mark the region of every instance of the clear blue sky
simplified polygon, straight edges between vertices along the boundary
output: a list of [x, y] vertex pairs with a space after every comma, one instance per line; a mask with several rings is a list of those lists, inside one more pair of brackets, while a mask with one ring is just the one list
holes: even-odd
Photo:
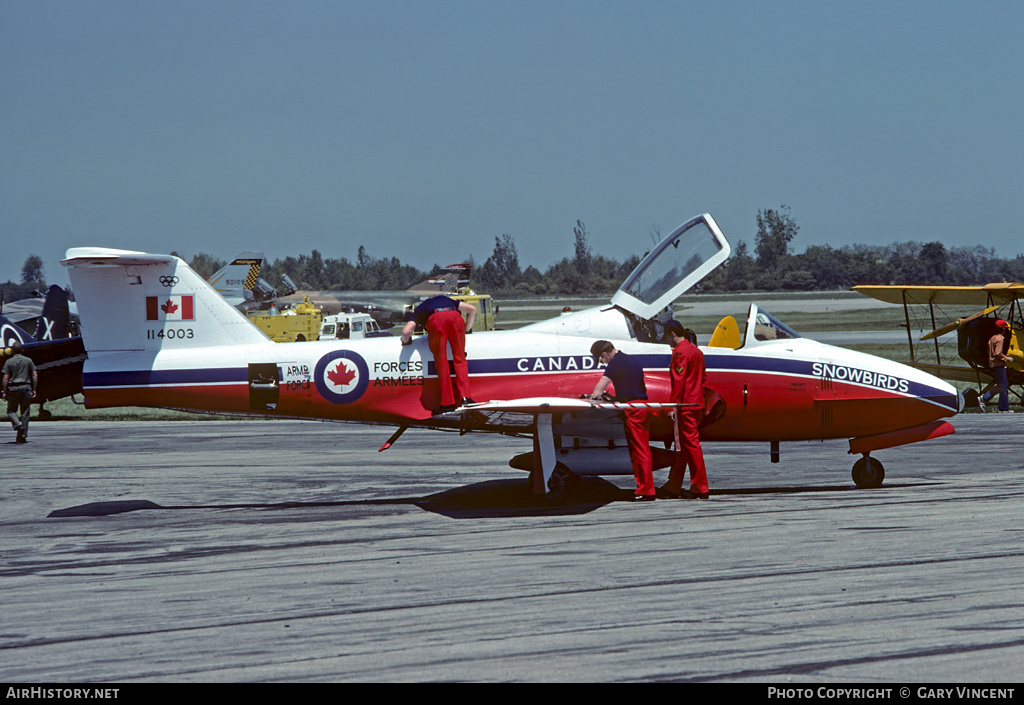
[[1022, 2], [828, 2], [433, 0], [149, 0], [0, 0], [0, 281], [18, 280], [26, 256], [40, 254], [50, 283], [68, 283], [59, 261], [68, 247], [91, 245], [228, 258], [245, 249], [264, 250], [270, 259], [318, 250], [326, 257], [355, 258], [361, 244], [372, 257], [392, 257], [422, 269], [471, 258], [482, 265], [503, 233], [514, 236], [521, 265], [547, 266], [573, 252], [573, 225], [585, 221], [593, 250], [621, 261], [695, 214], [712, 212], [731, 241], [753, 243], [758, 209], [789, 206], [801, 229], [792, 246], [941, 240], [948, 248], [982, 244], [1009, 258], [1024, 251], [1019, 220], [1024, 188], [1024, 10]]

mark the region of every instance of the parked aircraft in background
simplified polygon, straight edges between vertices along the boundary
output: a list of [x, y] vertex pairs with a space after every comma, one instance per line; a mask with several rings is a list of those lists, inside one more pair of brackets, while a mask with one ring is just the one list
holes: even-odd
[[10, 347], [12, 341], [16, 339], [22, 342], [24, 355], [32, 359], [36, 366], [39, 378], [36, 396], [31, 403], [40, 405], [39, 415], [41, 419], [49, 416], [43, 405], [47, 402], [82, 392], [82, 370], [86, 355], [81, 336], [73, 335], [74, 331], [66, 291], [57, 285], [51, 285], [37, 321], [35, 336], [29, 334], [4, 316], [0, 316], [0, 338], [2, 342], [0, 349], [0, 365], [11, 354]]
[[[46, 294], [34, 290], [32, 298], [24, 299], [0, 304], [0, 315], [4, 316], [9, 323], [14, 323], [27, 332], [32, 333], [36, 330], [45, 305], [46, 298], [55, 287], [61, 288], [57, 285], [51, 285]], [[66, 308], [68, 312], [70, 331], [77, 331], [78, 324], [77, 308], [75, 302], [68, 302]]]
[[455, 296], [468, 290], [472, 264], [452, 264], [432, 274], [404, 291], [316, 290], [299, 290], [286, 274], [278, 291], [259, 276], [265, 258], [263, 253], [249, 252], [242, 253], [210, 278], [209, 283], [230, 303], [243, 311], [265, 310], [274, 306], [283, 308], [307, 302], [320, 309], [323, 316], [354, 312], [368, 313], [384, 328], [404, 321], [406, 309], [425, 298], [440, 294]]
[[408, 307], [414, 306], [422, 300], [438, 294], [453, 296], [468, 288], [472, 266], [468, 264], [454, 264], [432, 274], [404, 291], [314, 290], [296, 290], [277, 297], [277, 304], [286, 305], [301, 302], [308, 298], [311, 303], [321, 309], [324, 316], [348, 312], [361, 312], [370, 314], [383, 327], [390, 327], [405, 320], [405, 312]]
[[[581, 398], [591, 392], [601, 372], [590, 352], [591, 343], [602, 338], [643, 361], [651, 403], [658, 409], [652, 425], [652, 444], [669, 443], [674, 435], [663, 408], [668, 402], [670, 348], [662, 342], [664, 324], [672, 315], [671, 302], [729, 257], [730, 247], [712, 217], [706, 214], [687, 221], [664, 240], [639, 264], [607, 306], [571, 313], [514, 330], [475, 333], [466, 339], [472, 389], [458, 392], [479, 402], [444, 414], [432, 414], [441, 404], [435, 361], [423, 336], [404, 347], [394, 338], [273, 344], [177, 257], [95, 248], [70, 249], [65, 261], [78, 300], [89, 358], [83, 371], [86, 407], [140, 406], [390, 425], [399, 428], [384, 447], [393, 444], [404, 429], [414, 426], [465, 433], [492, 432], [532, 439], [533, 451], [513, 459], [515, 466], [530, 470], [535, 492], [558, 491], [572, 475], [632, 474], [617, 409]], [[751, 305], [744, 336], [726, 336], [728, 347], [705, 347], [707, 397], [714, 402], [701, 433], [704, 440], [765, 442], [777, 460], [780, 442], [848, 438], [850, 453], [861, 455], [852, 474], [857, 486], [878, 486], [885, 473], [872, 452], [953, 433], [947, 420], [961, 409], [962, 399], [952, 386], [924, 372], [897, 363], [801, 338], [771, 315]], [[654, 448], [657, 467], [666, 467], [672, 457], [662, 448]]]
[[258, 309], [268, 307], [276, 296], [274, 289], [259, 277], [264, 258], [263, 252], [243, 252], [208, 279], [209, 284], [232, 305], [242, 311]]
[[[436, 272], [403, 292], [393, 291], [297, 291], [295, 285], [287, 275], [283, 276], [281, 292], [277, 291], [259, 276], [264, 258], [263, 253], [250, 252], [241, 254], [207, 280], [230, 304], [252, 317], [259, 318], [302, 309], [316, 310], [320, 318], [357, 313], [365, 313], [371, 316], [381, 328], [389, 328], [405, 320], [405, 314], [423, 299], [442, 293], [468, 302], [479, 309], [473, 330], [494, 330], [497, 309], [489, 295], [477, 295], [468, 289], [471, 269], [470, 264], [454, 264]], [[293, 335], [285, 338], [290, 341], [296, 339]], [[317, 336], [304, 335], [303, 340]]]
[[[1003, 282], [976, 286], [857, 286], [852, 289], [877, 300], [903, 305], [908, 335], [910, 365], [945, 379], [976, 384], [980, 389], [967, 394], [972, 404], [976, 396], [989, 390], [996, 384], [993, 373], [988, 367], [988, 342], [994, 333], [997, 319], [1006, 320], [1012, 332], [1002, 351], [1011, 361], [1006, 365], [1009, 389], [1021, 400], [1024, 395], [1024, 316], [1020, 302], [1024, 299], [1024, 284]], [[912, 326], [912, 311], [923, 311], [927, 306], [928, 318], [923, 327], [934, 329], [920, 337], [920, 341], [934, 341], [915, 350], [912, 330], [918, 326]], [[940, 337], [956, 331], [956, 346], [940, 344]], [[931, 354], [934, 349], [934, 362], [925, 361]], [[968, 364], [954, 364], [960, 360]]]

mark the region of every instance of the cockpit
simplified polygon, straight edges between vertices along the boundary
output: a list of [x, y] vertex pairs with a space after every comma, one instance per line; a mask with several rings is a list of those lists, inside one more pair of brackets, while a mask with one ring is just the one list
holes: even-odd
[[736, 319], [727, 315], [719, 322], [707, 346], [715, 348], [737, 349], [743, 347], [762, 345], [788, 340], [803, 339], [800, 335], [787, 325], [771, 314], [754, 304], [750, 304], [744, 331], [742, 337]]
[[[688, 221], [659, 243], [632, 272], [612, 299], [612, 304], [626, 312], [634, 335], [639, 339], [661, 340], [659, 320], [670, 315], [670, 304], [729, 258], [731, 247], [710, 215], [704, 214]], [[712, 340], [712, 346], [733, 348], [801, 337], [798, 333], [769, 313], [752, 304], [749, 310], [744, 336], [740, 336], [737, 323], [730, 317], [724, 319]], [[730, 330], [721, 332], [723, 324]]]
[[744, 344], [789, 339], [801, 338], [801, 336], [768, 312], [761, 309], [752, 303], [748, 315]]
[[[671, 304], [729, 258], [731, 247], [710, 214], [703, 214], [686, 222], [661, 241], [630, 274], [611, 300], [612, 307], [625, 315], [604, 316], [613, 309], [597, 309], [567, 313], [559, 318], [531, 325], [535, 331], [620, 339], [632, 338], [644, 342], [664, 342], [664, 325], [673, 315]], [[721, 322], [712, 339], [711, 346], [735, 349], [749, 345], [767, 344], [773, 341], [797, 339], [801, 336], [769, 313], [751, 304], [745, 331], [742, 337], [736, 320], [729, 316]]]

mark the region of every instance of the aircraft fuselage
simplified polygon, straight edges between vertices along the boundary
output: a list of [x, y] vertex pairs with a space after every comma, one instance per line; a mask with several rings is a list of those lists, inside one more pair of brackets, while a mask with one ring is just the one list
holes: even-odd
[[[143, 406], [404, 425], [437, 425], [430, 412], [441, 404], [435, 364], [423, 336], [405, 348], [393, 337], [339, 343], [333, 341], [205, 348], [201, 362], [190, 350], [163, 349], [159, 353], [129, 352], [104, 355], [87, 360], [84, 379], [87, 407]], [[725, 399], [727, 414], [701, 431], [707, 440], [786, 441], [867, 436], [916, 426], [957, 414], [959, 399], [953, 387], [925, 373], [895, 362], [803, 339], [763, 343], [748, 349], [704, 348], [708, 386]], [[602, 372], [588, 350], [595, 338], [519, 331], [476, 333], [466, 340], [473, 400], [482, 401], [528, 397], [575, 397], [590, 393]], [[643, 360], [650, 401], [668, 401], [670, 348], [661, 344], [619, 342], [620, 349]], [[671, 431], [667, 422], [658, 422], [653, 429], [654, 438], [667, 438]]]

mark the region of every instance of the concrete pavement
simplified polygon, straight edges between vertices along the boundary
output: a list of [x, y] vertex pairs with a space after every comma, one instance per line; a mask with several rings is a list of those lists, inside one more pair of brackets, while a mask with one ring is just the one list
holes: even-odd
[[782, 463], [771, 465], [767, 446], [707, 444], [711, 500], [629, 503], [631, 478], [586, 479], [561, 503], [530, 496], [525, 474], [507, 467], [507, 459], [529, 448], [529, 440], [410, 431], [390, 450], [377, 453], [391, 429], [290, 421], [33, 422], [28, 446], [0, 436], [3, 478], [0, 484], [0, 682], [473, 681], [898, 682], [1009, 682], [1020, 680], [1024, 658], [1024, 471], [1020, 441], [1024, 415], [973, 414], [955, 418], [956, 435], [880, 453], [888, 478], [880, 490], [852, 490], [846, 442], [782, 444]]

